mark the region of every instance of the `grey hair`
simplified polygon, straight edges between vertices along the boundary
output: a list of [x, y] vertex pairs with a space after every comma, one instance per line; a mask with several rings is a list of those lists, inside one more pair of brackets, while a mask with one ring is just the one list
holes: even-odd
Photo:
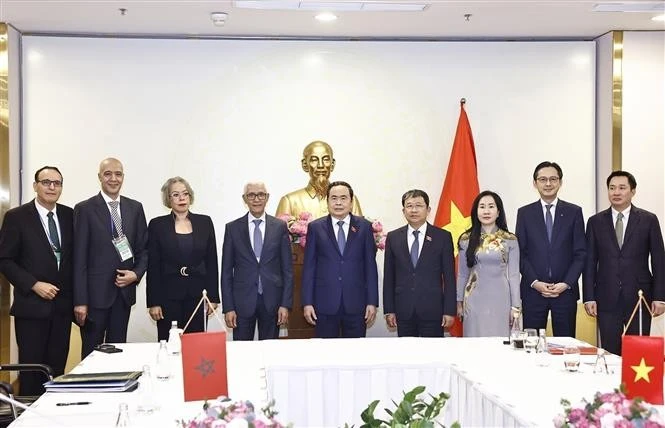
[[190, 205], [194, 205], [194, 192], [189, 183], [183, 178], [179, 176], [168, 178], [161, 188], [162, 200], [163, 205], [168, 208], [172, 208], [170, 194], [170, 189], [173, 184], [178, 183], [182, 183], [185, 187], [190, 196]]

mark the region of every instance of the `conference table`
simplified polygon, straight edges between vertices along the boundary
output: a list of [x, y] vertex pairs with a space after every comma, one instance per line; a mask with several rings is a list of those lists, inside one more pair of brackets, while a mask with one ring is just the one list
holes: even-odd
[[[361, 413], [372, 400], [381, 400], [375, 413], [377, 417], [385, 416], [384, 408], [394, 408], [392, 400], [399, 402], [404, 392], [422, 384], [433, 396], [443, 391], [452, 394], [438, 420], [446, 425], [458, 420], [463, 427], [494, 427], [551, 426], [553, 417], [562, 410], [560, 400], [565, 397], [574, 403], [583, 398], [591, 399], [596, 391], [611, 391], [620, 384], [620, 358], [612, 355], [607, 356], [610, 373], [593, 373], [594, 356], [583, 356], [579, 372], [565, 372], [562, 356], [546, 355], [548, 366], [540, 366], [538, 356], [502, 344], [503, 338], [365, 338], [361, 339], [327, 339], [279, 340], [227, 343], [227, 358], [229, 395], [235, 400], [249, 400], [259, 407], [274, 398], [281, 422], [291, 422], [297, 427], [340, 427], [346, 423], [359, 425]], [[170, 357], [171, 379], [154, 381], [153, 397], [159, 408], [148, 416], [137, 412], [140, 391], [121, 393], [46, 393], [10, 427], [114, 427], [121, 402], [128, 404], [132, 427], [176, 427], [177, 420], [191, 418], [201, 411], [202, 402], [184, 402], [181, 360], [177, 355]], [[122, 353], [106, 354], [95, 351], [74, 368], [71, 373], [86, 373], [141, 370], [144, 364], [156, 365], [157, 343], [129, 343], [116, 345], [123, 349]], [[550, 342], [564, 345], [582, 343], [570, 338], [550, 338]], [[90, 402], [86, 405], [57, 406], [57, 402]]]

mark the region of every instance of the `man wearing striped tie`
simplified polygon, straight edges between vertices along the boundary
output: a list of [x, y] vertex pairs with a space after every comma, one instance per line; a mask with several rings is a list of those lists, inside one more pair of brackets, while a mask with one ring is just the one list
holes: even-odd
[[[6, 213], [0, 232], [0, 270], [14, 287], [14, 300], [10, 311], [14, 318], [19, 363], [42, 363], [50, 366], [56, 375], [63, 374], [69, 349], [72, 314], [72, 284], [73, 212], [71, 208], [57, 203], [62, 192], [63, 178], [57, 167], [45, 166], [35, 172], [33, 186], [36, 196], [33, 200]], [[20, 395], [28, 396], [39, 395], [45, 391], [41, 383], [48, 381], [44, 375], [38, 372], [21, 372], [19, 376], [20, 384]]]
[[[621, 337], [624, 329], [638, 300], [638, 290], [642, 290], [654, 317], [665, 313], [665, 251], [660, 225], [656, 215], [632, 204], [637, 185], [635, 177], [627, 171], [613, 171], [606, 180], [611, 207], [589, 218], [586, 232], [588, 255], [583, 277], [583, 297], [586, 313], [597, 318], [602, 348], [621, 356]], [[641, 324], [636, 316], [628, 327], [626, 334], [640, 334], [639, 325], [643, 327], [643, 334], [649, 335], [651, 315], [644, 308]]]
[[109, 157], [100, 163], [98, 176], [101, 186], [101, 193], [75, 205], [74, 212], [75, 246], [74, 261], [74, 315], [81, 329], [83, 358], [93, 351], [95, 346], [102, 343], [125, 343], [131, 306], [136, 303], [136, 289], [147, 268], [147, 226], [142, 203], [120, 195], [124, 177], [123, 165], [119, 160]]

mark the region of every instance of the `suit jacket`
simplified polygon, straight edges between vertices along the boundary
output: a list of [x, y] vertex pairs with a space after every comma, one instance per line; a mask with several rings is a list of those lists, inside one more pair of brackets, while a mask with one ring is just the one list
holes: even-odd
[[223, 312], [235, 311], [239, 316], [250, 317], [255, 313], [258, 290], [257, 286], [260, 274], [264, 303], [268, 311], [276, 313], [279, 307], [291, 308], [293, 300], [293, 271], [290, 238], [286, 223], [272, 216], [266, 214], [264, 235], [261, 256], [257, 262], [249, 236], [248, 213], [226, 225], [223, 245], [221, 283]]
[[[72, 315], [72, 271], [73, 249], [73, 209], [58, 203], [56, 211], [60, 228], [61, 260], [59, 267], [33, 199], [32, 201], [10, 210], [6, 213], [0, 234], [0, 270], [14, 287], [14, 299], [10, 312], [14, 317], [33, 318], [48, 318], [54, 310], [60, 313]], [[57, 296], [52, 300], [41, 299], [31, 288], [38, 281], [48, 282], [59, 288]]]
[[583, 271], [586, 257], [586, 243], [582, 210], [579, 206], [559, 200], [555, 209], [551, 243], [548, 240], [541, 200], [519, 208], [517, 215], [516, 232], [520, 249], [521, 293], [522, 299], [527, 300], [530, 295], [531, 284], [536, 280], [551, 283], [563, 282], [571, 287], [569, 291], [579, 300], [579, 289], [578, 280]]
[[367, 305], [378, 306], [378, 277], [376, 259], [376, 250], [371, 223], [363, 218], [354, 215], [350, 215], [350, 224], [343, 255], [339, 250], [336, 237], [332, 227], [331, 216], [329, 215], [313, 221], [308, 225], [302, 277], [301, 296], [302, 306], [313, 305], [317, 313], [328, 315], [337, 314], [342, 303], [346, 314], [355, 314], [364, 313]]
[[[148, 262], [146, 296], [147, 307], [162, 306], [165, 300], [182, 300], [187, 296], [200, 299], [203, 289], [206, 289], [208, 298], [213, 302], [219, 303], [218, 284], [219, 278], [217, 250], [214, 226], [209, 216], [189, 213], [188, 217], [192, 226], [193, 247], [191, 252], [185, 252], [178, 246], [178, 237], [175, 230], [175, 222], [173, 214], [169, 214], [151, 219], [148, 228]], [[186, 267], [188, 276], [182, 276], [181, 267]]]
[[[642, 289], [645, 297], [650, 303], [652, 300], [665, 301], [665, 253], [662, 234], [657, 217], [653, 213], [640, 209], [633, 205], [626, 226], [623, 244], [620, 250], [616, 238], [611, 209], [607, 209], [589, 218], [586, 231], [588, 256], [583, 278], [583, 301], [596, 301], [599, 310], [614, 310], [621, 293], [626, 302], [636, 302], [638, 289]], [[651, 271], [649, 267], [649, 257], [651, 257]]]
[[[108, 207], [100, 193], [75, 205], [74, 212], [75, 248], [74, 253], [74, 305], [88, 305], [93, 308], [106, 309], [112, 305], [118, 293], [130, 307], [136, 300], [136, 287], [146, 271], [148, 262], [147, 241], [147, 226], [143, 208], [140, 202], [120, 196], [120, 212], [123, 232], [128, 239], [134, 257], [122, 262], [112, 242], [113, 236], [112, 220]], [[115, 286], [116, 269], [134, 270], [138, 278], [137, 282], [121, 288]]]
[[456, 315], [456, 291], [454, 261], [454, 252], [451, 234], [447, 231], [428, 224], [419, 257], [415, 269], [411, 261], [407, 240], [408, 225], [387, 233], [384, 257], [384, 271], [383, 292], [384, 314], [395, 313], [399, 319], [410, 319], [415, 311], [420, 319], [431, 320], [441, 320], [443, 315]]

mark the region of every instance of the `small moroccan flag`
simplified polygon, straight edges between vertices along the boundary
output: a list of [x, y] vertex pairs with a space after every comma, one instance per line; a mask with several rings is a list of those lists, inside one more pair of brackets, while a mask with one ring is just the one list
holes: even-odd
[[622, 382], [625, 387], [626, 396], [630, 398], [641, 397], [650, 404], [663, 405], [663, 375], [664, 341], [663, 337], [624, 335], [622, 339]]
[[190, 333], [183, 334], [181, 339], [182, 345], [181, 350], [182, 354], [184, 397], [185, 401], [194, 401], [210, 399], [214, 399], [222, 395], [228, 396], [226, 347], [226, 332]]
[[[465, 101], [463, 98], [460, 103], [460, 114], [445, 179], [434, 222], [435, 226], [443, 228], [451, 233], [456, 257], [458, 257], [457, 241], [462, 233], [471, 227], [471, 210], [473, 201], [479, 192], [476, 157], [473, 137], [470, 125], [464, 106]], [[462, 322], [456, 317], [453, 325], [449, 330], [452, 336], [462, 337]]]

